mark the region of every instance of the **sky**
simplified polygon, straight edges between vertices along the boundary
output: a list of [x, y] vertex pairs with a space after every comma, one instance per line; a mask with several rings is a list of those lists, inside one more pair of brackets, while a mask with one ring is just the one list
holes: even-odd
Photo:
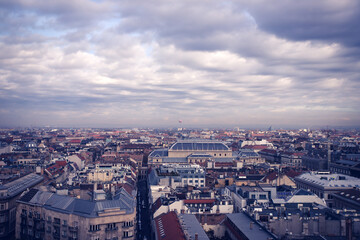
[[296, 127], [335, 126], [360, 127], [360, 1], [356, 0], [252, 0], [205, 0], [199, 1], [179, 0], [71, 0], [0, 0], [0, 127], [58, 126], [65, 127], [216, 127], [256, 127], [261, 126]]

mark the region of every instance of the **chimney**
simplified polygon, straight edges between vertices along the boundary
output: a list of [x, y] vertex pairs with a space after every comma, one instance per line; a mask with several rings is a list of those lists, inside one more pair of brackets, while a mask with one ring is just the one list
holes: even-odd
[[253, 222], [250, 222], [250, 227], [249, 227], [251, 231], [253, 228]]
[[181, 209], [181, 214], [184, 214], [185, 212], [185, 210], [183, 209]]
[[195, 233], [195, 240], [198, 240], [198, 233]]

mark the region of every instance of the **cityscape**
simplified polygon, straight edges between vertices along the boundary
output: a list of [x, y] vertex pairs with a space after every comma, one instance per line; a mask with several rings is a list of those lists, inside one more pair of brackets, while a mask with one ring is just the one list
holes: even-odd
[[0, 240], [360, 240], [360, 1], [356, 0], [204, 0], [200, 1], [184, 0], [0, 0]]
[[1, 239], [145, 239], [193, 239], [360, 239], [360, 130], [321, 129], [277, 130], [270, 128], [266, 130], [228, 129], [189, 129], [183, 128], [161, 129], [141, 129], [41, 128], [1, 129], [0, 134], [0, 221], [0, 235]]

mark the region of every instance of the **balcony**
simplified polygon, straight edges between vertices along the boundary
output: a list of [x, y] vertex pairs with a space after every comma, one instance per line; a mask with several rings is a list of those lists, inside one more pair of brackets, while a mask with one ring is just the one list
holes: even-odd
[[123, 236], [122, 239], [126, 239], [133, 238], [135, 236], [133, 235], [129, 236]]
[[130, 228], [134, 226], [133, 224], [129, 225], [124, 225], [123, 223], [122, 227], [123, 229], [128, 228]]
[[60, 233], [58, 232], [54, 232], [53, 234], [53, 238], [56, 239], [60, 239]]
[[69, 226], [68, 228], [70, 232], [77, 232], [78, 231], [78, 227], [77, 226], [75, 227]]
[[112, 231], [117, 231], [118, 229], [118, 227], [115, 227], [111, 228], [105, 228], [106, 233], [107, 232]]

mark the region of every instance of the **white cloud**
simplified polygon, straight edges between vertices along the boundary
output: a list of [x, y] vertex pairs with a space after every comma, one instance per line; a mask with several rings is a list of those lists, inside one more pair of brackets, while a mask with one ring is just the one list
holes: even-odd
[[[156, 4], [143, 1], [126, 1], [116, 4], [110, 0], [98, 3], [82, 1], [48, 3], [33, 1], [18, 1], [3, 3], [2, 8], [13, 14], [6, 13], [2, 16], [5, 27], [0, 38], [0, 48], [5, 50], [0, 53], [0, 110], [4, 113], [0, 120], [4, 124], [51, 124], [99, 126], [103, 124], [108, 126], [133, 125], [173, 125], [179, 118], [184, 119], [184, 124], [225, 125], [276, 123], [287, 125], [316, 124], [358, 124], [360, 113], [358, 56], [353, 54], [354, 47], [349, 48], [341, 42], [312, 39], [290, 38], [273, 30], [265, 29], [262, 24], [263, 19], [258, 16], [256, 3], [248, 9], [234, 2], [227, 4], [221, 1], [190, 2], [166, 2], [160, 1]], [[337, 6], [335, 2], [328, 6], [329, 11], [334, 11], [338, 8], [347, 9], [352, 2], [348, 1]], [[274, 18], [281, 17], [273, 14], [280, 11], [275, 5], [267, 13]], [[15, 31], [11, 31], [12, 27], [23, 30], [21, 36]], [[349, 16], [344, 13], [335, 16], [341, 19]], [[303, 7], [312, 3], [303, 3]], [[292, 20], [297, 24], [301, 20]], [[22, 21], [21, 15], [27, 16]]]

